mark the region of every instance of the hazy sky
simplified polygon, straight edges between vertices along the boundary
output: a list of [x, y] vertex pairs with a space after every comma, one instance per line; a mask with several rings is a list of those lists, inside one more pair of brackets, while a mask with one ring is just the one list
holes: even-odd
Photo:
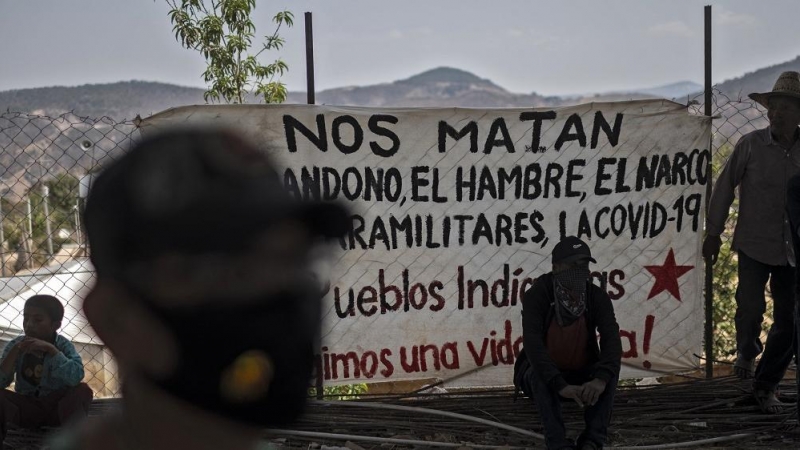
[[[296, 25], [283, 33], [288, 43], [279, 55], [289, 64], [290, 70], [283, 80], [291, 91], [305, 90], [305, 58], [303, 12], [312, 11], [314, 18], [316, 89], [390, 82], [439, 66], [457, 67], [491, 80], [513, 92], [535, 92], [548, 95], [583, 93], [650, 87], [685, 80], [703, 82], [703, 5], [713, 4], [713, 81], [719, 82], [765, 66], [787, 61], [800, 54], [800, 0], [612, 0], [487, 1], [463, 0], [405, 0], [399, 1], [359, 0], [286, 0], [282, 2], [259, 0], [255, 16], [259, 34], [272, 32], [271, 16], [284, 7], [295, 13]], [[74, 85], [136, 79], [202, 87], [203, 60], [198, 54], [181, 48], [173, 37], [164, 0], [0, 0], [0, 90], [57, 85]]]

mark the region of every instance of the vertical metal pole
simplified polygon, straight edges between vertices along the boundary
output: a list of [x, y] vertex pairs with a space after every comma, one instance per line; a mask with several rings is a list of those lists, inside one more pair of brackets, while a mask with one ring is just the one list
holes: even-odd
[[33, 245], [32, 212], [32, 208], [30, 194], [29, 190], [27, 198], [27, 231], [27, 237], [25, 241], [27, 245], [27, 249], [28, 259], [27, 264], [28, 268], [33, 268]]
[[312, 19], [312, 12], [305, 12], [305, 27], [306, 49], [306, 61], [307, 83], [307, 104], [315, 104], [314, 68], [313, 53], [313, 42]]
[[5, 240], [3, 224], [4, 220], [4, 215], [2, 207], [2, 198], [0, 198], [0, 270], [3, 277], [7, 277], [6, 261]]
[[49, 188], [46, 184], [42, 186], [43, 203], [45, 219], [46, 231], [46, 238], [48, 254], [48, 260], [52, 259], [54, 253], [53, 249], [53, 245], [51, 221], [50, 213], [49, 208]]
[[74, 215], [75, 225], [76, 239], [79, 249], [83, 247], [83, 241], [81, 228], [80, 215], [80, 199], [77, 199], [74, 208]]
[[[714, 351], [713, 346], [714, 341], [713, 330], [713, 266], [710, 258], [706, 258], [705, 263], [705, 349], [706, 362], [705, 367], [706, 378], [713, 378]], [[712, 117], [712, 89], [711, 74], [712, 70], [711, 59], [712, 44], [711, 25], [711, 5], [706, 5], [704, 9], [705, 61], [705, 116]], [[712, 189], [712, 158], [708, 159], [707, 169], [706, 199], [706, 213], [707, 215]], [[709, 143], [709, 151], [713, 153], [713, 133]]]
[[[307, 90], [307, 104], [311, 105], [315, 104], [314, 68], [313, 51], [312, 12], [305, 12], [304, 16], [305, 20], [306, 56]], [[315, 378], [315, 384], [316, 398], [321, 401], [324, 397], [323, 369], [321, 363], [317, 370], [317, 375]]]
[[32, 208], [30, 196], [30, 192], [27, 197], [26, 209], [27, 221], [27, 229], [28, 237], [31, 238], [33, 233], [32, 226]]

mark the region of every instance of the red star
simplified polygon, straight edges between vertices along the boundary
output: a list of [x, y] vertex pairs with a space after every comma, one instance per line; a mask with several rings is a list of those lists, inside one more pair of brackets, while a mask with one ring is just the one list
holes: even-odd
[[692, 270], [695, 266], [682, 266], [676, 265], [675, 256], [671, 247], [663, 265], [659, 266], [644, 266], [645, 269], [655, 276], [655, 282], [647, 298], [648, 300], [652, 298], [663, 291], [667, 291], [680, 302], [681, 300], [678, 279], [686, 273]]

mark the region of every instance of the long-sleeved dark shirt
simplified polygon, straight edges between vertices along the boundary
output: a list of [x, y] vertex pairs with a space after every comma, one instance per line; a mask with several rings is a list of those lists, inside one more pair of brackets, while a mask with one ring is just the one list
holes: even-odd
[[[555, 315], [555, 299], [552, 274], [548, 273], [538, 278], [533, 285], [523, 296], [523, 342], [526, 355], [534, 371], [556, 393], [568, 385], [561, 372], [548, 354], [546, 339], [548, 328]], [[618, 326], [611, 301], [606, 292], [590, 283], [587, 297], [586, 320], [590, 340], [587, 344], [591, 350], [591, 363], [595, 368], [592, 376], [608, 382], [618, 377], [621, 363], [622, 349]], [[598, 331], [600, 335], [599, 347], [596, 337]]]
[[[800, 173], [789, 179], [787, 190], [787, 211], [789, 216], [790, 226], [793, 233], [792, 235], [794, 246], [795, 255], [800, 254]], [[800, 267], [796, 266], [795, 275], [796, 273], [795, 292], [800, 293]]]
[[707, 219], [707, 233], [715, 237], [722, 234], [737, 187], [739, 187], [739, 214], [734, 233], [732, 249], [743, 252], [753, 259], [769, 265], [794, 265], [795, 261], [790, 228], [786, 208], [787, 183], [792, 176], [800, 172], [800, 141], [796, 142], [788, 151], [774, 141], [768, 127], [744, 135], [738, 142], [714, 186]]

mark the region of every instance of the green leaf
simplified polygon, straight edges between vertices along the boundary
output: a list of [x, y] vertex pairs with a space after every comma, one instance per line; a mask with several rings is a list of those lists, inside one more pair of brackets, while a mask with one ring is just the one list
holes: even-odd
[[294, 18], [293, 14], [289, 10], [285, 10], [278, 13], [274, 16], [273, 21], [278, 24], [285, 24], [290, 27], [293, 26]]
[[274, 35], [272, 36], [265, 36], [266, 41], [263, 47], [267, 50], [278, 49], [282, 48], [285, 42], [283, 38], [278, 36]]
[[[286, 43], [278, 33], [282, 25], [293, 26], [294, 15], [288, 10], [278, 12], [274, 17], [275, 31], [254, 42], [257, 30], [252, 18], [257, 0], [179, 0], [165, 0], [170, 7], [168, 15], [176, 41], [185, 48], [198, 51], [206, 61], [206, 69], [201, 75], [208, 88], [203, 95], [206, 102], [242, 103], [246, 101], [246, 95], [251, 89], [268, 103], [285, 101], [286, 87], [278, 81], [272, 81], [275, 76], [284, 74], [289, 67], [279, 59], [271, 64], [261, 65], [257, 58], [262, 52], [281, 49]], [[255, 55], [248, 55], [255, 47], [259, 50]]]

